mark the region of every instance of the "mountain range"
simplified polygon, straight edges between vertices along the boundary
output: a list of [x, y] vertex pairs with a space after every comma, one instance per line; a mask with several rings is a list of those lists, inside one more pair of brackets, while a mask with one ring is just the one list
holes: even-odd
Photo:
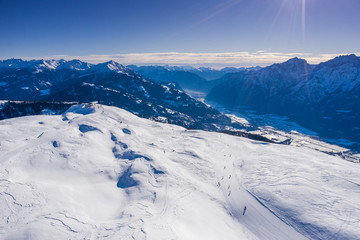
[[231, 68], [229, 67], [221, 69], [206, 68], [204, 67], [196, 68], [188, 66], [187, 67], [169, 66], [140, 66], [130, 65], [126, 66], [133, 70], [150, 79], [160, 82], [169, 82], [178, 84], [181, 88], [194, 91], [199, 91], [207, 93], [215, 86], [221, 83], [221, 77], [228, 73], [245, 72], [252, 70], [255, 71], [261, 69], [261, 67], [239, 68]]
[[0, 99], [5, 100], [42, 101], [63, 102], [87, 102], [96, 101], [100, 103], [120, 107], [144, 117], [159, 121], [177, 124], [189, 128], [197, 128], [211, 130], [221, 129], [227, 125], [231, 125], [231, 120], [223, 114], [201, 102], [197, 101], [178, 89], [174, 88], [172, 83], [160, 84], [146, 79], [132, 70], [114, 61], [94, 65], [85, 63], [78, 60], [69, 61], [59, 60], [45, 60], [23, 61], [18, 59], [0, 61]]
[[[188, 69], [164, 67], [137, 67], [150, 71], [154, 78], [113, 61], [97, 64], [90, 64], [77, 60], [40, 60], [26, 61], [15, 59], [0, 61], [0, 194], [0, 239], [7, 239], [158, 239], [267, 239], [273, 240], [292, 239], [358, 239], [360, 232], [358, 225], [360, 216], [359, 191], [360, 173], [359, 169], [360, 155], [341, 147], [324, 143], [318, 138], [306, 136], [294, 130], [301, 127], [289, 124], [289, 131], [281, 131], [270, 126], [256, 128], [245, 119], [233, 114], [223, 114], [209, 105], [186, 94], [182, 89], [188, 87], [200, 91], [209, 90], [207, 100], [223, 104], [230, 110], [241, 112], [254, 109], [258, 112], [285, 115], [324, 136], [346, 138], [354, 141], [352, 149], [359, 145], [359, 77], [360, 61], [356, 55], [339, 57], [324, 63], [312, 65], [298, 58], [263, 68], [230, 72], [215, 80], [207, 80]], [[206, 90], [204, 83], [215, 84]], [[162, 71], [167, 78], [157, 78]], [[267, 122], [266, 115], [259, 115], [263, 121]], [[273, 121], [282, 121], [282, 118], [274, 116]]]
[[[315, 132], [324, 139], [331, 139], [343, 143], [352, 150], [360, 151], [360, 133], [358, 123], [360, 119], [359, 99], [360, 93], [360, 58], [355, 55], [346, 55], [315, 65], [298, 58], [291, 59], [283, 63], [275, 64], [262, 68], [227, 68], [220, 70], [205, 68], [159, 66], [125, 66], [113, 61], [97, 64], [91, 64], [76, 60], [69, 61], [61, 60], [40, 60], [24, 61], [20, 59], [11, 59], [0, 61], [0, 100], [13, 100], [59, 102], [86, 102], [97, 101], [103, 104], [120, 107], [140, 116], [159, 121], [177, 124], [189, 128], [209, 130], [243, 129], [248, 127], [238, 123], [206, 104], [187, 95], [183, 89], [207, 93], [206, 101], [220, 103], [229, 110], [242, 113], [246, 110], [255, 110], [259, 113], [285, 115], [291, 120]], [[208, 75], [207, 79], [199, 73], [223, 77], [213, 80]]]
[[315, 65], [308, 64], [305, 60], [297, 58], [290, 59], [286, 62], [272, 65], [256, 71], [240, 72], [227, 74], [221, 79], [221, 83], [213, 88], [207, 96], [207, 100], [214, 101], [222, 104], [231, 110], [240, 112], [247, 108], [253, 109], [261, 113], [268, 113], [285, 115], [307, 128], [316, 132], [324, 138], [342, 138], [353, 141], [353, 149], [360, 150], [360, 133], [359, 129], [360, 115], [360, 58], [354, 55], [338, 56], [326, 62]]

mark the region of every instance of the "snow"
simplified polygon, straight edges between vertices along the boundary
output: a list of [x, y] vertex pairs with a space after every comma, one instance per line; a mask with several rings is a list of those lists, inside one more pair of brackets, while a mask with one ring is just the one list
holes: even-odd
[[328, 138], [321, 139], [317, 137], [317, 133], [307, 129], [290, 120], [285, 116], [270, 114], [261, 114], [251, 110], [244, 108], [239, 112], [227, 110], [223, 105], [211, 101], [207, 101], [205, 103], [230, 117], [233, 122], [236, 122], [249, 129], [246, 132], [263, 136], [278, 143], [283, 143], [288, 140], [291, 146], [304, 147], [334, 155], [340, 156], [344, 159], [354, 162], [360, 162], [360, 158], [351, 152], [347, 147], [356, 143], [345, 139], [326, 139]]
[[122, 73], [122, 71], [118, 68], [120, 67], [118, 67], [113, 64], [107, 64], [107, 66], [110, 70], [118, 72], [118, 73]]
[[144, 87], [145, 86], [138, 86], [138, 89], [143, 92], [145, 97], [147, 98], [151, 97], [150, 96]]
[[94, 110], [93, 105], [97, 103], [95, 101], [94, 103], [90, 103], [78, 105], [74, 105], [69, 108], [66, 112], [67, 113], [73, 113], [85, 115], [90, 114], [95, 112], [95, 108]]
[[347, 110], [336, 110], [337, 113], [350, 113], [353, 111]]
[[[218, 133], [188, 130], [180, 127], [139, 118], [123, 110], [93, 103], [74, 106], [61, 116], [30, 116], [0, 121], [0, 239], [191, 239], [331, 239], [356, 239], [360, 234], [359, 222], [360, 216], [360, 165], [307, 148], [270, 144]], [[245, 205], [247, 209], [243, 216]]]
[[327, 96], [333, 96], [342, 93], [350, 92], [356, 88], [360, 83], [360, 76], [358, 72], [360, 58], [354, 55], [349, 55], [347, 56], [340, 56], [326, 62], [320, 64], [316, 66], [310, 74], [310, 79], [307, 81], [301, 81], [294, 87], [293, 92], [293, 96], [295, 96], [299, 99], [308, 100], [310, 95], [313, 101], [318, 102]]
[[45, 90], [40, 90], [41, 94], [39, 95], [49, 95], [50, 93], [50, 89], [43, 89]]
[[104, 72], [115, 72], [128, 75], [130, 74], [126, 73], [127, 69], [122, 65], [114, 61], [110, 61], [108, 62], [102, 63], [95, 65], [91, 66], [91, 69], [93, 69]]
[[165, 93], [169, 94], [170, 92], [170, 88], [167, 86], [163, 85], [161, 86], [165, 89]]

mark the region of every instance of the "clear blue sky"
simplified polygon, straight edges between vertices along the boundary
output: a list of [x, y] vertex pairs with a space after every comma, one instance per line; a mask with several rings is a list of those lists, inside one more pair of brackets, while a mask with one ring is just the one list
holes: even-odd
[[262, 51], [288, 53], [306, 53], [319, 54], [356, 53], [360, 52], [360, 0], [0, 0], [0, 58], [21, 57], [35, 57], [59, 55], [82, 56], [94, 54], [107, 55], [111, 54], [173, 52], [199, 53], [248, 52]]

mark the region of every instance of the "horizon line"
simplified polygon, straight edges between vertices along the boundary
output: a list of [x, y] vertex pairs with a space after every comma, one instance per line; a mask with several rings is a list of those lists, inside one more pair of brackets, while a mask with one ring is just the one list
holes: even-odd
[[[310, 64], [318, 64], [334, 58], [338, 56], [353, 54], [360, 56], [360, 53], [331, 53], [315, 55], [311, 53], [285, 53], [277, 52], [258, 51], [254, 52], [230, 52], [208, 53], [175, 52], [134, 53], [116, 54], [101, 54], [79, 55], [53, 55], [38, 57], [12, 57], [6, 59], [17, 58], [28, 60], [38, 60], [42, 59], [47, 60], [58, 60], [62, 59], [67, 61], [72, 60], [78, 60], [94, 64], [107, 62], [112, 60], [124, 65], [136, 65], [141, 66], [152, 65], [165, 66], [163, 65], [176, 66], [211, 67], [213, 68], [234, 67], [254, 67], [259, 66], [264, 67], [272, 64], [284, 62], [292, 58], [298, 57], [299, 58], [304, 59]], [[0, 58], [1, 60], [5, 60], [5, 58]]]

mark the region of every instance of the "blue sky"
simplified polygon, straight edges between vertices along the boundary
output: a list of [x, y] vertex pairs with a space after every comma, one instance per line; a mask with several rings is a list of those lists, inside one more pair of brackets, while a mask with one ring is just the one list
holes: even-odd
[[196, 65], [262, 65], [283, 60], [293, 56], [303, 57], [311, 62], [317, 62], [338, 54], [359, 53], [360, 25], [360, 0], [190, 0], [47, 0], [0, 0], [0, 58], [20, 57], [29, 58], [78, 58], [94, 62], [112, 59], [125, 63], [152, 64], [181, 64], [190, 63]]

